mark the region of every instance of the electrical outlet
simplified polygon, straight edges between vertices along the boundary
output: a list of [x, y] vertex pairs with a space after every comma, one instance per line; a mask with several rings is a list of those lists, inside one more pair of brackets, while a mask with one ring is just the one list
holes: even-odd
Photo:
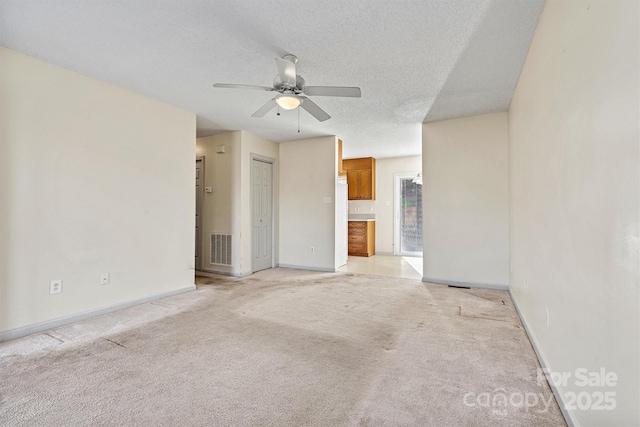
[[100, 284], [102, 285], [106, 285], [110, 283], [110, 277], [109, 273], [102, 273], [100, 277]]
[[54, 280], [50, 281], [50, 295], [62, 293], [62, 283], [63, 283], [62, 279], [57, 279], [59, 280]]
[[548, 307], [546, 309], [545, 307], [546, 313], [546, 325], [548, 329], [550, 326], [550, 311]]
[[356, 207], [355, 210], [355, 212], [359, 212], [359, 207]]
[[314, 247], [310, 247], [310, 253], [315, 253], [315, 248]]

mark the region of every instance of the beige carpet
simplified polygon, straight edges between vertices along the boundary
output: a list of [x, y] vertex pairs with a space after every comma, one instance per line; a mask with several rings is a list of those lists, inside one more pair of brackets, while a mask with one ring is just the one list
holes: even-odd
[[166, 426], [189, 425], [249, 426], [548, 426], [566, 425], [546, 383], [537, 381], [537, 360], [506, 291], [455, 289], [409, 279], [272, 269], [241, 279], [219, 277], [199, 278], [199, 290], [0, 344], [0, 425], [107, 425]]

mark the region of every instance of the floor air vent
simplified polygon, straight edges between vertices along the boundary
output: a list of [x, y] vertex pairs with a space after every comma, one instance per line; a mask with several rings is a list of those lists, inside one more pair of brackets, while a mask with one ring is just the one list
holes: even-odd
[[227, 234], [211, 233], [211, 251], [210, 264], [225, 265], [232, 266], [232, 234]]

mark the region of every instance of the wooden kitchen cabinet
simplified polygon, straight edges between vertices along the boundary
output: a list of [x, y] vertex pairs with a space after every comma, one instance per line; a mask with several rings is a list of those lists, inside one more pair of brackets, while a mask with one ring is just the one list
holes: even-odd
[[342, 154], [343, 150], [343, 143], [341, 139], [338, 139], [338, 175], [341, 176], [347, 175], [345, 169], [344, 171]]
[[346, 172], [348, 188], [348, 200], [375, 200], [375, 159], [370, 157], [366, 158], [349, 159], [343, 160], [343, 168]]
[[348, 255], [353, 256], [363, 256], [368, 257], [375, 254], [375, 221], [348, 221]]

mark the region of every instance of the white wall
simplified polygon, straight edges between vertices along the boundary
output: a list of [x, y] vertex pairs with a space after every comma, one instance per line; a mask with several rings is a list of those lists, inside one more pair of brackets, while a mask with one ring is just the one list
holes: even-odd
[[[255, 155], [274, 160], [273, 170], [274, 218], [274, 261], [278, 263], [278, 169], [279, 145], [245, 131], [236, 131], [197, 139], [197, 156], [205, 156], [205, 186], [212, 187], [212, 193], [204, 193], [203, 226], [203, 270], [241, 276], [252, 273], [251, 258], [251, 156]], [[210, 264], [210, 233], [233, 234], [232, 266], [227, 266]], [[215, 153], [218, 146], [225, 146], [225, 153]]]
[[[330, 271], [335, 271], [335, 202], [337, 179], [337, 138], [332, 136], [280, 143], [280, 226], [279, 233], [280, 250], [279, 265]], [[324, 197], [331, 197], [331, 203], [324, 203]], [[315, 247], [315, 253], [310, 253], [310, 247]]]
[[[349, 208], [348, 213], [351, 214], [375, 214], [377, 206], [376, 200], [349, 200], [348, 203]], [[378, 199], [378, 195], [376, 194], [376, 199]], [[377, 188], [375, 192], [377, 193]]]
[[508, 123], [506, 112], [423, 124], [423, 199], [424, 281], [446, 283], [454, 282], [507, 288], [509, 279], [508, 204]]
[[[0, 332], [7, 331], [153, 296], [193, 288], [194, 248], [194, 185], [195, 115], [4, 48], [0, 47], [0, 300]], [[49, 295], [49, 281], [63, 279], [63, 294]], [[102, 272], [111, 273], [111, 284], [100, 286]]]
[[[640, 375], [639, 332], [640, 283], [639, 130], [639, 5], [637, 1], [609, 1], [547, 0], [509, 110], [510, 146], [510, 241], [513, 270], [510, 280], [513, 296], [540, 352], [551, 370], [572, 375], [566, 385], [559, 387], [561, 394], [576, 393], [614, 392], [617, 405], [615, 411], [577, 410], [571, 413], [579, 425], [640, 425], [638, 408]], [[575, 373], [578, 368], [599, 372], [600, 368], [617, 374], [619, 381], [615, 387], [577, 387]], [[550, 310], [550, 324], [546, 325], [546, 308]]]

